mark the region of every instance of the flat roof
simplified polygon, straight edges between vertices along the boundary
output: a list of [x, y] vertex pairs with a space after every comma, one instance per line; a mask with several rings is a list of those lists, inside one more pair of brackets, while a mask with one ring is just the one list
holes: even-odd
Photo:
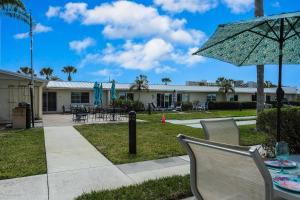
[[[172, 92], [175, 90], [178, 92], [200, 92], [215, 93], [219, 91], [219, 87], [215, 86], [194, 86], [180, 85], [176, 85], [150, 84], [149, 86], [149, 90], [151, 91], [155, 91]], [[67, 81], [49, 81], [47, 85], [46, 86], [47, 89], [64, 89], [93, 90], [94, 84], [94, 82], [89, 82]], [[249, 88], [235, 87], [235, 92], [238, 93], [254, 93], [258, 90], [255, 88]], [[116, 83], [116, 89], [119, 90], [129, 90], [131, 85], [132, 84]], [[291, 87], [285, 87], [283, 88], [286, 94], [295, 94], [299, 92], [297, 88]], [[276, 88], [265, 88], [265, 93], [271, 93], [275, 94], [276, 92]], [[111, 83], [102, 83], [103, 89], [108, 91], [111, 87]]]

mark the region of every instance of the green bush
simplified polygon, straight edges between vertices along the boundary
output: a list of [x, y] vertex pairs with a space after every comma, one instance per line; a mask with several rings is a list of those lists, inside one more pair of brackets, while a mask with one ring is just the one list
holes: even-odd
[[194, 105], [190, 102], [183, 102], [182, 105], [182, 111], [185, 111], [192, 110], [193, 106]]
[[236, 109], [249, 109], [256, 108], [256, 102], [209, 102], [208, 105], [208, 109], [211, 110], [224, 110], [231, 109], [229, 110]]
[[[295, 108], [286, 108], [282, 109], [281, 118], [281, 140], [286, 141], [289, 145], [291, 153], [300, 153], [300, 108], [293, 107]], [[270, 109], [264, 111], [258, 115], [257, 120], [257, 128], [261, 131], [263, 131], [270, 135], [273, 138], [274, 142], [276, 138], [277, 122], [277, 113], [276, 109]]]
[[127, 111], [133, 110], [138, 111], [143, 111], [145, 110], [144, 105], [142, 102], [127, 100], [121, 99], [119, 99], [115, 101], [115, 106], [121, 108], [125, 109]]

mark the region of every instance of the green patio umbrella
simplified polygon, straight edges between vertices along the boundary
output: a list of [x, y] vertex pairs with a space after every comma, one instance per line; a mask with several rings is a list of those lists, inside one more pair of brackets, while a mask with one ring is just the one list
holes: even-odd
[[102, 105], [103, 91], [103, 87], [101, 82], [100, 86], [98, 83], [99, 88], [98, 86], [98, 93], [99, 105], [103, 106]]
[[115, 101], [117, 97], [116, 97], [115, 82], [113, 79], [112, 83], [110, 93], [111, 100], [114, 102]]
[[113, 79], [110, 93], [111, 97], [111, 99], [113, 103], [112, 106], [113, 104], [113, 117], [112, 121], [115, 121], [115, 101], [117, 97], [116, 97], [115, 82]]
[[[251, 20], [219, 25], [217, 29], [210, 39], [197, 51], [192, 55], [200, 55], [217, 59], [239, 66], [270, 64], [278, 64], [279, 68], [278, 87], [276, 92], [277, 96], [277, 122], [280, 122], [281, 118], [281, 114], [282, 100], [284, 96], [284, 92], [282, 88], [282, 64], [300, 64], [300, 12], [296, 12], [257, 18]], [[277, 141], [280, 141], [280, 123], [277, 123]]]
[[99, 105], [99, 85], [96, 81], [94, 84], [93, 90], [94, 88], [94, 105], [97, 106]]

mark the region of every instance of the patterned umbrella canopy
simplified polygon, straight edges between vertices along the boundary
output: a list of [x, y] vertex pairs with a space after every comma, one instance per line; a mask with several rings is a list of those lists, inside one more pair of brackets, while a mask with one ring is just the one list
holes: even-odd
[[110, 93], [111, 97], [111, 100], [114, 101], [115, 101], [117, 97], [116, 96], [115, 83], [115, 82], [113, 79]]
[[99, 85], [96, 81], [94, 84], [93, 90], [94, 88], [94, 105], [97, 106], [99, 105]]
[[[244, 21], [228, 24], [219, 25], [217, 29], [210, 39], [197, 51], [194, 54], [213, 58], [227, 62], [238, 66], [270, 64], [278, 64], [279, 66], [278, 86], [277, 91], [277, 122], [281, 121], [280, 110], [282, 106], [282, 100], [284, 96], [284, 92], [282, 88], [282, 64], [300, 64], [300, 12], [296, 12], [294, 13], [290, 13], [265, 17], [256, 18], [252, 20]], [[280, 141], [280, 135], [281, 123], [277, 123], [277, 141]]]

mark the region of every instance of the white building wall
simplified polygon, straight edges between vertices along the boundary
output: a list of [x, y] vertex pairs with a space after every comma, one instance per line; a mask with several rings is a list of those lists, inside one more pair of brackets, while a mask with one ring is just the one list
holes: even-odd
[[[12, 118], [12, 109], [18, 106], [18, 103], [23, 102], [30, 103], [30, 97], [29, 88], [28, 86], [29, 80], [25, 79], [18, 79], [14, 77], [10, 81], [10, 76], [1, 75], [0, 78], [0, 111], [1, 109], [0, 116], [0, 123], [4, 123], [11, 122]], [[34, 113], [36, 118], [41, 118], [42, 116], [42, 102], [41, 100], [42, 96], [41, 90], [42, 92], [42, 83], [40, 82], [35, 82], [34, 95]]]

